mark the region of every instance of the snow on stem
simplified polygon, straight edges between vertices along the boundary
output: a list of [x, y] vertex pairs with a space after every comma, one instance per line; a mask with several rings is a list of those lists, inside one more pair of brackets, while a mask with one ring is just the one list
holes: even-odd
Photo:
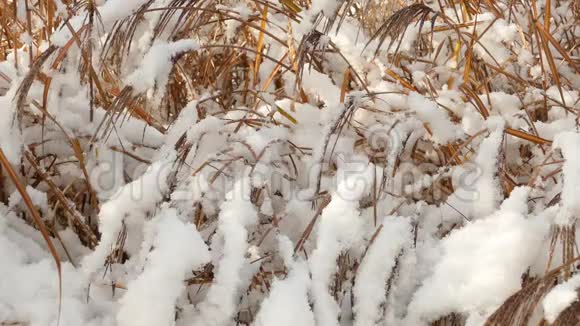
[[521, 288], [521, 276], [534, 261], [538, 254], [543, 240], [547, 234], [548, 228], [542, 220], [526, 218], [529, 187], [514, 188], [509, 198], [504, 201], [499, 210], [490, 216], [476, 221], [452, 233], [441, 241], [440, 248], [442, 255], [437, 261], [430, 276], [426, 278], [421, 287], [416, 291], [408, 309], [408, 323], [415, 324], [433, 321], [454, 312], [466, 313], [470, 319], [482, 322], [507, 298]]
[[257, 222], [257, 213], [255, 208], [249, 200], [250, 182], [249, 177], [244, 177], [235, 183], [234, 187], [226, 196], [226, 201], [222, 204], [218, 220], [217, 235], [223, 238], [223, 252], [219, 261], [213, 282], [204, 300], [199, 306], [199, 311], [192, 325], [197, 326], [221, 326], [230, 325], [237, 306], [237, 295], [242, 282], [240, 274], [246, 262], [245, 256], [248, 249], [248, 228]]
[[382, 317], [380, 314], [380, 307], [385, 301], [386, 283], [392, 273], [397, 257], [400, 253], [411, 241], [412, 229], [409, 220], [399, 217], [389, 216], [384, 219], [378, 235], [370, 246], [358, 270], [356, 281], [353, 291], [355, 301], [353, 309], [355, 316], [354, 326], [368, 326], [375, 325]]
[[99, 244], [92, 253], [84, 257], [82, 264], [82, 269], [89, 278], [102, 267], [108, 254], [115, 244], [118, 235], [122, 228], [124, 221], [131, 219], [139, 224], [144, 222], [146, 215], [152, 212], [156, 207], [168, 190], [168, 178], [172, 170], [171, 167], [175, 159], [175, 153], [170, 153], [167, 157], [152, 164], [143, 175], [132, 182], [124, 186], [108, 201], [102, 205], [99, 215], [99, 229], [101, 233], [101, 238]]
[[562, 312], [574, 302], [578, 300], [578, 289], [580, 289], [580, 275], [576, 275], [565, 282], [554, 287], [544, 298], [542, 302], [542, 305], [544, 312], [545, 319], [551, 324], [555, 321]]
[[[157, 41], [149, 50], [143, 59], [138, 69], [128, 76], [127, 80], [127, 84], [132, 86], [137, 93], [144, 92], [155, 87], [158, 94], [164, 94], [166, 85], [168, 81], [168, 77], [173, 65], [172, 60], [174, 57], [185, 52], [199, 49], [198, 43], [193, 40], [188, 39], [185, 39], [173, 42], [167, 42]], [[156, 101], [160, 102], [160, 98]]]
[[572, 224], [580, 214], [580, 202], [576, 199], [580, 190], [580, 134], [573, 132], [564, 132], [557, 135], [553, 144], [553, 148], [560, 148], [565, 160], [562, 170], [563, 174], [562, 202], [561, 206], [562, 208], [557, 218], [557, 223], [564, 225]]
[[360, 163], [339, 168], [339, 182], [336, 190], [332, 195], [331, 201], [321, 214], [316, 243], [316, 248], [310, 257], [309, 262], [312, 278], [312, 295], [314, 303], [314, 311], [317, 325], [338, 325], [338, 317], [341, 310], [329, 291], [332, 277], [336, 270], [336, 260], [340, 253], [350, 248], [355, 242], [360, 240], [362, 235], [362, 221], [360, 217], [359, 200], [366, 193], [373, 177], [371, 165]]
[[262, 303], [253, 325], [256, 326], [267, 326], [271, 325], [288, 326], [300, 325], [305, 326], [315, 326], [314, 316], [309, 304], [308, 297], [308, 293], [311, 282], [307, 263], [301, 260], [292, 260], [293, 245], [290, 240], [284, 236], [280, 236], [279, 240], [282, 254], [287, 265], [290, 270], [285, 280], [275, 280], [269, 295]]
[[198, 269], [211, 259], [206, 245], [193, 224], [185, 224], [179, 219], [177, 210], [172, 208], [164, 208], [155, 218], [148, 222], [146, 226], [153, 234], [153, 242], [151, 247], [145, 248], [144, 252], [149, 252], [145, 269], [137, 278], [128, 284], [128, 290], [120, 301], [120, 307], [117, 317], [118, 326], [142, 326], [175, 325], [175, 307], [176, 301], [185, 289], [184, 277], [192, 270]]

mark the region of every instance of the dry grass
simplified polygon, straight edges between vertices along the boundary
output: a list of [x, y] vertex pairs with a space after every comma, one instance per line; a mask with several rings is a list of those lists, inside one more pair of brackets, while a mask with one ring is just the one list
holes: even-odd
[[559, 326], [576, 325], [580, 325], [580, 301], [576, 301], [573, 303], [561, 313], [559, 317], [552, 324], [552, 326]]
[[[484, 120], [494, 108], [480, 100], [495, 90], [494, 81], [501, 80], [512, 93], [523, 99], [528, 86], [544, 89], [543, 100], [523, 110], [522, 115], [531, 127], [528, 131], [506, 128], [506, 136], [527, 141], [520, 150], [522, 165], [518, 166], [508, 163], [517, 161], [504, 151], [498, 172], [505, 197], [516, 185], [535, 185], [535, 180], [559, 176], [560, 159], [548, 152], [552, 140], [542, 138], [534, 126], [535, 121], [546, 121], [552, 107], [561, 106], [577, 117], [577, 103], [565, 103], [563, 89], [574, 89], [574, 85], [561, 72], [560, 66], [565, 65], [578, 74], [580, 66], [578, 40], [573, 30], [578, 22], [554, 20], [550, 23], [550, 11], [540, 12], [535, 1], [507, 1], [509, 11], [501, 11], [494, 0], [440, 0], [438, 13], [423, 4], [402, 5], [393, 1], [348, 1], [331, 17], [318, 16], [323, 32], [313, 32], [296, 41], [289, 25], [281, 26], [270, 19], [271, 15], [283, 15], [289, 21], [300, 21], [302, 11], [309, 6], [309, 1], [286, 0], [278, 2], [256, 0], [247, 2], [252, 14], [244, 18], [214, 2], [173, 0], [164, 8], [153, 7], [154, 1], [147, 2], [133, 14], [115, 24], [104, 40], [95, 37], [102, 34], [101, 18], [94, 1], [64, 1], [68, 17], [57, 16], [55, 3], [50, 0], [18, 2], [26, 5], [25, 17], [17, 17], [17, 2], [3, 0], [0, 4], [0, 58], [4, 60], [21, 49], [29, 54], [29, 63], [14, 60], [15, 67], [29, 66], [14, 100], [17, 111], [15, 122], [22, 128], [36, 123], [53, 136], [58, 132], [70, 155], [44, 150], [44, 143], [26, 144], [20, 166], [11, 166], [0, 148], [0, 198], [5, 202], [9, 194], [7, 177], [23, 196], [28, 210], [27, 215], [45, 239], [58, 266], [60, 261], [51, 238], [58, 235], [55, 231], [70, 227], [86, 247], [93, 249], [101, 237], [95, 219], [101, 205], [90, 182], [84, 160], [99, 141], [115, 136], [115, 128], [130, 115], [163, 134], [189, 101], [199, 99], [198, 114], [200, 118], [212, 115], [220, 119], [233, 110], [246, 110], [242, 118], [225, 122], [238, 130], [242, 127], [262, 128], [276, 125], [291, 128], [296, 122], [292, 111], [278, 110], [284, 119], [261, 115], [255, 108], [271, 99], [289, 98], [296, 103], [320, 104], [303, 88], [301, 78], [305, 66], [329, 75], [325, 64], [330, 58], [343, 62], [348, 71], [335, 78], [341, 89], [340, 100], [348, 107], [326, 137], [324, 152], [333, 152], [335, 144], [330, 140], [345, 128], [353, 128], [361, 135], [356, 145], [362, 149], [370, 147], [363, 135], [366, 127], [353, 122], [354, 110], [376, 111], [376, 95], [369, 91], [365, 75], [350, 64], [336, 44], [321, 42], [335, 24], [346, 19], [359, 20], [362, 27], [377, 41], [376, 54], [389, 63], [386, 80], [402, 85], [403, 93], [416, 91], [436, 100], [442, 86], [458, 86], [464, 101], [476, 108]], [[175, 55], [167, 87], [153, 100], [150, 95], [123, 84], [124, 69], [137, 44], [135, 36], [145, 16], [160, 13], [151, 40], [200, 39], [201, 50]], [[534, 24], [521, 30], [517, 46], [527, 47], [542, 68], [540, 79], [523, 78], [495, 60], [482, 60], [473, 48], [481, 43], [482, 34], [474, 33], [468, 28], [479, 23], [471, 19], [489, 11], [497, 18], [513, 21], [512, 12], [525, 13]], [[571, 263], [579, 260], [573, 228], [554, 230], [552, 251], [559, 242], [565, 250], [563, 265], [547, 273], [545, 278], [523, 282], [522, 290], [510, 297], [488, 320], [488, 325], [524, 325], [548, 290], [577, 271]], [[107, 112], [94, 135], [71, 135], [48, 110], [49, 97], [60, 93], [51, 82], [54, 76], [67, 73], [71, 63], [78, 63], [77, 79], [89, 89], [91, 120], [97, 107]], [[460, 164], [476, 155], [468, 144], [488, 131], [483, 130], [462, 142], [440, 145], [424, 140], [412, 144], [403, 139], [403, 147], [411, 149], [409, 159], [417, 164], [430, 163], [442, 168]], [[438, 65], [455, 65], [460, 75], [439, 80], [434, 69], [426, 70], [431, 84], [420, 88], [413, 79], [408, 67], [430, 53], [434, 62], [424, 62], [433, 68]], [[215, 169], [213, 182], [233, 165], [255, 166], [263, 154], [255, 152], [246, 144], [254, 159], [250, 162], [226, 154], [208, 160], [200, 166], [192, 167], [193, 175], [204, 169]], [[50, 205], [58, 216], [50, 227], [44, 222], [54, 217], [39, 215], [26, 193], [25, 184], [47, 185]], [[346, 295], [343, 291], [350, 280], [347, 271], [355, 268], [358, 258], [342, 254], [338, 261], [339, 269], [332, 291], [337, 299]], [[444, 204], [446, 196], [434, 196], [434, 191], [449, 195], [454, 189], [450, 180], [444, 177], [422, 192], [422, 198], [401, 198], [405, 201], [425, 200], [434, 204]], [[330, 195], [321, 191], [319, 175], [315, 202], [319, 208], [296, 245], [295, 252], [299, 255]], [[80, 173], [78, 178], [66, 184], [54, 182], [61, 175], [57, 165], [71, 159]], [[413, 53], [399, 51], [399, 46], [409, 26], [421, 25]], [[148, 165], [149, 161], [137, 153], [147, 145], [136, 143], [124, 148], [113, 148], [129, 158]], [[580, 306], [575, 303], [560, 316], [556, 325], [577, 325]], [[199, 229], [206, 229], [215, 224], [215, 219], [199, 205], [193, 218]], [[311, 154], [312, 149], [288, 143], [289, 152], [286, 167], [291, 171], [294, 159]], [[526, 154], [533, 146], [546, 152], [546, 166], [530, 166]], [[123, 246], [126, 234], [119, 234], [117, 245], [112, 251], [107, 263], [124, 262]], [[211, 283], [213, 266], [209, 266], [187, 282], [190, 286]], [[64, 28], [74, 36], [63, 46], [50, 45], [50, 35]], [[252, 286], [268, 285], [274, 274], [284, 271], [264, 271], [254, 276]], [[187, 154], [197, 149], [183, 138], [176, 145], [182, 164]], [[454, 314], [432, 325], [461, 325], [462, 317]], [[269, 225], [252, 237], [262, 240], [276, 225], [276, 218], [269, 218]], [[83, 13], [88, 17], [77, 31], [67, 18]], [[41, 101], [29, 95], [32, 83], [42, 85], [44, 92]], [[360, 107], [350, 92], [363, 91], [370, 102]], [[432, 42], [434, 33], [448, 33], [448, 41], [435, 46]], [[558, 85], [560, 98], [549, 98], [546, 91], [550, 85]], [[282, 55], [272, 57], [267, 50], [274, 44], [283, 49]], [[291, 41], [281, 40], [272, 33], [273, 29], [286, 33]], [[284, 76], [296, 75], [295, 84], [286, 88]], [[386, 167], [385, 158], [376, 153], [371, 160]], [[236, 23], [235, 39], [228, 37], [228, 27]], [[265, 81], [259, 79], [264, 65], [270, 69]], [[424, 154], [431, 149], [439, 155], [437, 161]], [[447, 16], [441, 8], [455, 8], [454, 16]], [[255, 189], [255, 204], [261, 203], [260, 189]], [[27, 45], [22, 42], [22, 35], [30, 35], [31, 43]], [[552, 32], [555, 28], [563, 31], [557, 40]], [[324, 163], [326, 174], [336, 167]], [[404, 158], [397, 158], [394, 173]], [[575, 1], [576, 16], [580, 9], [579, 1]], [[1, 322], [2, 325], [20, 325], [16, 322]], [[263, 41], [269, 35], [272, 45]], [[386, 191], [380, 184], [377, 192]], [[290, 179], [296, 177], [283, 172]], [[211, 94], [202, 99], [209, 89]]]

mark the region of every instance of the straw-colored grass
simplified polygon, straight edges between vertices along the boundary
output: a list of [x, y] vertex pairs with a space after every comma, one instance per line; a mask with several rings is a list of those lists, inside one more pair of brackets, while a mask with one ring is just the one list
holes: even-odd
[[[316, 18], [320, 28], [296, 40], [290, 25], [281, 26], [271, 19], [272, 15], [285, 16], [288, 22], [300, 21], [302, 12], [311, 6], [308, 0], [246, 1], [250, 15], [243, 17], [221, 5], [222, 1], [172, 0], [160, 9], [155, 1], [148, 1], [128, 17], [115, 22], [109, 33], [103, 35], [100, 15], [95, 1], [62, 1], [67, 11], [59, 16], [53, 0], [21, 1], [1, 0], [0, 5], [0, 60], [11, 58], [16, 68], [23, 72], [14, 101], [17, 112], [14, 123], [21, 128], [37, 124], [54, 138], [58, 133], [65, 150], [53, 153], [41, 143], [25, 143], [19, 164], [11, 164], [0, 148], [0, 198], [4, 203], [14, 188], [21, 194], [27, 207], [26, 218], [42, 234], [59, 268], [61, 259], [54, 248], [59, 229], [71, 228], [86, 247], [93, 250], [101, 236], [95, 219], [102, 205], [91, 183], [85, 160], [97, 144], [115, 134], [122, 121], [131, 115], [164, 135], [183, 108], [192, 100], [199, 100], [197, 111], [200, 118], [212, 115], [219, 119], [234, 111], [244, 112], [239, 119], [224, 121], [239, 131], [241, 127], [260, 128], [279, 126], [291, 129], [297, 122], [293, 111], [279, 108], [270, 115], [261, 115], [257, 109], [262, 104], [286, 98], [296, 103], [322, 104], [310, 96], [301, 79], [306, 67], [334, 77], [341, 91], [337, 96], [346, 108], [325, 138], [324, 153], [332, 153], [336, 145], [335, 136], [348, 129], [358, 132], [357, 147], [368, 152], [372, 162], [380, 166], [391, 164], [379, 151], [371, 153], [365, 129], [353, 119], [355, 110], [363, 110], [380, 115], [378, 93], [369, 90], [366, 72], [351, 63], [341, 49], [326, 36], [339, 30], [344, 20], [357, 20], [362, 32], [370, 36], [367, 46], [385, 65], [385, 80], [401, 86], [401, 95], [416, 91], [435, 100], [443, 86], [458, 89], [464, 102], [475, 107], [483, 119], [488, 119], [494, 109], [481, 99], [499, 88], [493, 84], [501, 79], [502, 88], [523, 99], [529, 86], [544, 90], [542, 100], [522, 109], [521, 116], [531, 125], [528, 130], [505, 129], [505, 136], [525, 141], [516, 159], [514, 152], [501, 151], [497, 172], [504, 198], [508, 196], [514, 187], [522, 185], [541, 187], [542, 181], [561, 175], [561, 159], [550, 152], [551, 141], [537, 132], [535, 123], [547, 121], [552, 106], [561, 106], [570, 114], [578, 116], [578, 103], [567, 103], [563, 92], [575, 89], [575, 85], [562, 71], [564, 66], [575, 75], [580, 71], [580, 55], [577, 36], [580, 1], [574, 1], [576, 21], [552, 20], [550, 11], [541, 10], [535, 1], [504, 1], [510, 10], [501, 10], [497, 0], [442, 0], [430, 6], [392, 1], [346, 1], [333, 16]], [[153, 90], [154, 96], [123, 83], [129, 58], [139, 44], [135, 37], [146, 15], [159, 14], [150, 40], [198, 39], [200, 51], [183, 52], [173, 57], [167, 87]], [[544, 278], [523, 281], [522, 289], [507, 300], [487, 321], [487, 325], [524, 325], [536, 310], [541, 299], [555, 284], [572, 277], [578, 257], [574, 227], [552, 230], [552, 250], [564, 247], [563, 266], [548, 265]], [[474, 33], [472, 28], [478, 24], [477, 17], [485, 12], [520, 26], [520, 38], [514, 44], [528, 49], [541, 69], [541, 78], [526, 77], [513, 71], [510, 62], [500, 64], [481, 43], [482, 33]], [[107, 112], [94, 135], [79, 135], [64, 128], [48, 108], [51, 96], [65, 96], [62, 89], [55, 89], [53, 79], [72, 72], [88, 90], [90, 117], [100, 107]], [[473, 140], [487, 134], [486, 129], [459, 142], [440, 144], [425, 140], [408, 143], [406, 138], [401, 140], [403, 148], [410, 148], [410, 156], [393, 162], [394, 174], [404, 159], [416, 164], [429, 163], [441, 168], [462, 164], [478, 154], [469, 146]], [[295, 246], [295, 255], [307, 254], [303, 248], [331, 196], [321, 190], [321, 176], [336, 169], [322, 158], [313, 204], [318, 208]], [[193, 175], [205, 169], [215, 169], [212, 182], [226, 174], [229, 166], [247, 165], [253, 169], [264, 153], [253, 152], [251, 146], [241, 143], [252, 153], [253, 163], [234, 157], [209, 158], [202, 166], [191, 167]], [[431, 204], [443, 204], [455, 187], [447, 177], [442, 177], [421, 192], [421, 196], [401, 198], [402, 203], [423, 200]], [[336, 298], [347, 296], [343, 292], [361, 258], [342, 253], [338, 260], [335, 282], [330, 290]], [[455, 65], [457, 73], [441, 81], [434, 69], [427, 69], [431, 85], [418, 86], [409, 70], [418, 61], [431, 67]], [[26, 185], [45, 184], [54, 216], [40, 216], [26, 192]], [[158, 149], [136, 143], [111, 149], [145, 165], [151, 162], [139, 153]], [[217, 219], [198, 205], [192, 218], [199, 229], [212, 229]], [[259, 271], [253, 278], [250, 288], [268, 287], [274, 275], [284, 275], [284, 271]], [[123, 249], [126, 233], [121, 233], [106, 263], [123, 263], [127, 258]], [[189, 287], [212, 283], [213, 266], [209, 265], [186, 282]], [[580, 308], [577, 302], [565, 311], [554, 325], [576, 325]], [[61, 182], [58, 164], [71, 160], [79, 172], [77, 179]], [[412, 51], [402, 51], [400, 47], [409, 27], [421, 25]], [[312, 149], [288, 142], [288, 161], [312, 155]], [[181, 165], [189, 153], [197, 149], [184, 136], [175, 145]], [[544, 165], [535, 167], [528, 163], [530, 148], [538, 148], [546, 153]], [[258, 245], [278, 225], [274, 216], [253, 238]], [[464, 317], [454, 313], [431, 325], [463, 325]], [[62, 47], [52, 44], [51, 35], [69, 30], [72, 36]], [[375, 196], [366, 200], [366, 205], [374, 206], [375, 224], [377, 216], [388, 212], [377, 212], [377, 194], [386, 190], [377, 183]], [[329, 61], [342, 63], [346, 72], [338, 74], [327, 67]], [[433, 46], [433, 34], [444, 33], [449, 41]], [[71, 25], [69, 17], [87, 15], [81, 27]], [[552, 85], [558, 86], [559, 98], [549, 98], [546, 91]], [[257, 205], [264, 199], [260, 189], [254, 189], [252, 199]], [[529, 25], [514, 21], [514, 12], [527, 16]], [[29, 94], [33, 85], [42, 85], [43, 96]], [[480, 46], [492, 59], [483, 60], [474, 46]], [[368, 101], [362, 107], [355, 101], [355, 91]], [[282, 55], [272, 55], [268, 48], [280, 47]], [[0, 76], [2, 86], [14, 83], [6, 76]], [[289, 75], [296, 75], [295, 85], [286, 85]], [[442, 8], [454, 8], [453, 16], [446, 16]], [[22, 61], [19, 51], [28, 53], [27, 63]], [[276, 36], [280, 30], [289, 37], [283, 40]], [[441, 231], [442, 237], [461, 224]], [[0, 325], [21, 325], [16, 322], [0, 321]], [[431, 54], [433, 63], [419, 58]], [[427, 134], [432, 134], [431, 125], [424, 124]], [[236, 26], [234, 39], [227, 29]], [[430, 148], [439, 158], [425, 154]], [[270, 69], [262, 81], [263, 67]], [[277, 112], [283, 118], [273, 119]], [[28, 35], [31, 43], [23, 42]]]

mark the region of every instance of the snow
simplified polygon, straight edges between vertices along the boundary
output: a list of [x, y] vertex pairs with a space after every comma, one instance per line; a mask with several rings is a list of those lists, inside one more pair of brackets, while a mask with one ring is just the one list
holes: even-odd
[[[99, 244], [91, 254], [84, 257], [82, 264], [82, 268], [85, 274], [90, 277], [102, 267], [109, 252], [114, 245], [118, 235], [122, 228], [124, 222], [138, 225], [143, 223], [146, 215], [162, 198], [168, 187], [167, 183], [167, 179], [171, 170], [170, 162], [173, 160], [169, 156], [166, 160], [162, 160], [153, 165], [139, 178], [118, 190], [116, 194], [102, 206], [99, 216], [99, 225], [103, 235], [100, 240]], [[129, 216], [133, 221], [127, 220]]]
[[262, 303], [260, 312], [256, 317], [255, 326], [279, 325], [284, 326], [299, 325], [312, 326], [316, 325], [314, 319], [312, 312], [308, 303], [308, 298], [307, 293], [310, 280], [309, 279], [307, 265], [303, 262], [294, 266], [285, 280], [281, 281], [275, 281], [272, 288], [271, 293], [267, 299]]
[[16, 107], [11, 100], [15, 93], [16, 89], [10, 88], [5, 96], [0, 96], [0, 105], [3, 109], [2, 115], [3, 117], [0, 121], [0, 146], [10, 162], [13, 164], [17, 164], [21, 153], [22, 137], [18, 124], [18, 120], [16, 114]]
[[549, 323], [553, 323], [564, 310], [574, 302], [578, 300], [578, 290], [580, 287], [580, 276], [576, 275], [565, 282], [554, 287], [544, 298], [542, 302], [542, 306], [544, 310], [544, 314], [545, 318]]
[[365, 194], [364, 184], [368, 186], [369, 182], [360, 182], [362, 177], [369, 181], [372, 175], [367, 167], [361, 171], [359, 163], [351, 166], [346, 166], [338, 173], [343, 176], [339, 181], [336, 192], [332, 195], [332, 199], [321, 215], [317, 236], [316, 247], [309, 261], [312, 277], [312, 296], [315, 301], [314, 310], [317, 325], [338, 325], [339, 306], [329, 292], [329, 288], [332, 276], [336, 268], [336, 260], [339, 254], [353, 245], [360, 237], [362, 229], [362, 223], [358, 207], [358, 200]]
[[577, 200], [577, 195], [580, 190], [580, 134], [572, 132], [564, 132], [557, 135], [554, 141], [553, 148], [560, 148], [564, 157], [565, 161], [562, 169], [563, 173], [564, 183], [562, 191], [562, 210], [558, 220], [562, 224], [567, 224], [580, 213], [580, 204]]
[[480, 149], [475, 160], [476, 164], [481, 170], [481, 174], [477, 180], [475, 186], [479, 195], [475, 202], [473, 208], [478, 216], [486, 216], [492, 213], [498, 208], [500, 199], [500, 191], [498, 177], [498, 156], [503, 138], [503, 130], [495, 130], [480, 144]]
[[247, 177], [236, 182], [233, 188], [227, 195], [227, 199], [222, 205], [219, 220], [218, 232], [223, 239], [223, 254], [219, 261], [219, 267], [215, 277], [215, 281], [210, 288], [204, 301], [199, 304], [199, 312], [192, 324], [198, 326], [213, 325], [229, 325], [234, 314], [236, 305], [237, 296], [242, 281], [240, 277], [242, 269], [246, 263], [245, 255], [248, 250], [247, 238], [248, 234], [246, 227], [256, 223], [257, 213], [252, 205], [248, 201], [248, 191], [251, 187]]
[[358, 271], [357, 280], [353, 289], [353, 293], [355, 297], [355, 304], [353, 308], [355, 315], [355, 326], [374, 325], [376, 321], [381, 319], [379, 314], [380, 308], [385, 302], [385, 290], [386, 283], [392, 273], [397, 256], [409, 245], [412, 235], [409, 220], [392, 216], [388, 216], [384, 220], [379, 234], [369, 249]]
[[168, 76], [172, 68], [172, 64], [171, 60], [177, 55], [190, 51], [199, 50], [199, 44], [192, 40], [180, 40], [178, 41], [169, 43], [161, 42], [157, 42], [153, 44], [143, 59], [139, 68], [130, 74], [127, 78], [127, 84], [132, 86], [137, 93], [144, 92], [155, 87], [160, 94], [163, 94], [168, 80]]
[[290, 270], [288, 276], [283, 280], [275, 280], [270, 294], [261, 305], [260, 310], [253, 325], [258, 326], [278, 325], [283, 326], [301, 325], [310, 326], [315, 326], [314, 316], [308, 302], [308, 290], [310, 286], [310, 278], [306, 262], [302, 261], [294, 261], [292, 257], [292, 242], [286, 237], [281, 236], [279, 239], [281, 251]]
[[[492, 26], [481, 38], [474, 46], [474, 48], [483, 59], [489, 62], [497, 62], [501, 64], [510, 58], [510, 53], [505, 47], [493, 46], [499, 42], [511, 43], [514, 42], [519, 35], [518, 34], [517, 26], [514, 24], [509, 24], [502, 18], [495, 20], [489, 20], [489, 22]], [[481, 22], [484, 19], [478, 18], [479, 23], [477, 28], [482, 31], [489, 25]]]
[[[572, 60], [549, 44], [559, 78], [558, 86], [544, 47], [540, 47], [529, 2], [496, 1], [493, 6], [510, 13], [501, 19], [485, 5], [473, 16], [464, 6], [432, 3], [420, 36], [416, 17], [406, 23], [400, 46], [376, 50], [378, 39], [371, 37], [389, 12], [388, 1], [315, 0], [249, 1], [97, 0], [93, 28], [89, 28], [89, 5], [72, 6], [56, 0], [52, 31], [48, 31], [48, 10], [33, 1], [29, 28], [24, 0], [15, 4], [10, 42], [2, 42], [3, 58], [0, 63], [0, 147], [8, 159], [0, 167], [0, 325], [178, 326], [281, 325], [365, 326], [380, 325], [424, 326], [453, 313], [466, 320], [466, 326], [480, 326], [524, 285], [525, 276], [539, 278], [568, 259], [564, 246], [576, 249], [578, 230], [580, 174], [579, 77], [574, 62], [579, 56], [572, 0], [552, 2], [550, 34]], [[578, 298], [579, 278], [574, 266], [533, 309], [533, 320], [553, 321]], [[55, 261], [7, 169], [12, 167], [49, 232], [62, 266], [62, 300], [59, 325], [59, 282]], [[35, 72], [31, 61], [51, 46], [58, 48]], [[304, 36], [319, 37], [314, 43], [304, 44]], [[266, 8], [265, 35], [259, 28]], [[262, 38], [261, 56], [254, 52]], [[28, 152], [39, 161], [30, 165]], [[62, 205], [75, 209], [72, 217]], [[490, 115], [478, 111], [482, 104]]]
[[425, 123], [429, 124], [429, 128], [433, 133], [433, 139], [436, 143], [445, 144], [458, 138], [457, 128], [449, 119], [445, 111], [437, 107], [436, 103], [432, 102], [416, 92], [412, 92], [408, 98], [408, 104], [410, 109], [414, 110], [417, 114], [419, 119]]
[[[26, 186], [26, 190], [34, 206], [41, 208], [44, 212], [48, 210], [48, 206], [47, 197], [46, 193], [38, 190], [30, 186]], [[16, 191], [9, 197], [9, 207], [13, 207], [19, 204], [24, 204], [20, 192]]]
[[120, 300], [120, 307], [117, 317], [117, 325], [122, 326], [175, 325], [174, 306], [181, 293], [186, 289], [183, 280], [190, 270], [195, 270], [210, 260], [210, 255], [203, 241], [193, 225], [185, 224], [178, 219], [176, 210], [167, 208], [150, 221], [146, 227], [151, 229], [155, 234], [152, 249], [146, 265], [142, 274], [128, 284], [128, 290]]
[[[0, 281], [0, 321], [18, 321], [31, 325], [57, 325], [59, 305], [58, 276], [53, 259], [45, 249], [28, 237], [21, 235], [14, 226], [17, 222], [17, 217], [10, 213], [6, 214], [6, 207], [0, 207], [0, 254], [3, 258], [0, 270], [2, 277]], [[101, 301], [92, 301], [86, 304], [87, 291], [82, 282], [82, 274], [69, 263], [62, 263], [63, 275], [62, 309], [60, 319], [60, 325], [87, 325], [92, 326], [109, 325], [113, 323], [111, 305]]]
[[534, 260], [539, 251], [542, 240], [546, 234], [546, 229], [541, 226], [543, 222], [525, 218], [527, 209], [526, 204], [529, 188], [515, 188], [496, 213], [468, 225], [444, 238], [441, 244], [442, 255], [434, 267], [432, 274], [417, 291], [409, 307], [410, 316], [426, 321], [433, 321], [454, 311], [465, 313], [474, 318], [481, 316], [486, 317], [494, 311], [503, 301], [520, 288], [522, 274]]

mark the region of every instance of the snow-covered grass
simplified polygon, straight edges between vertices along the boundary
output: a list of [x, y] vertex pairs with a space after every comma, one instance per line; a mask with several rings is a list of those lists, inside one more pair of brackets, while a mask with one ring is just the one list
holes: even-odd
[[151, 0], [52, 1], [8, 0], [0, 3], [0, 250], [0, 325], [186, 326], [269, 325], [515, 325], [569, 325], [578, 312], [578, 192], [580, 188], [580, 49], [579, 4], [578, 0], [398, 2], [390, 0]]

